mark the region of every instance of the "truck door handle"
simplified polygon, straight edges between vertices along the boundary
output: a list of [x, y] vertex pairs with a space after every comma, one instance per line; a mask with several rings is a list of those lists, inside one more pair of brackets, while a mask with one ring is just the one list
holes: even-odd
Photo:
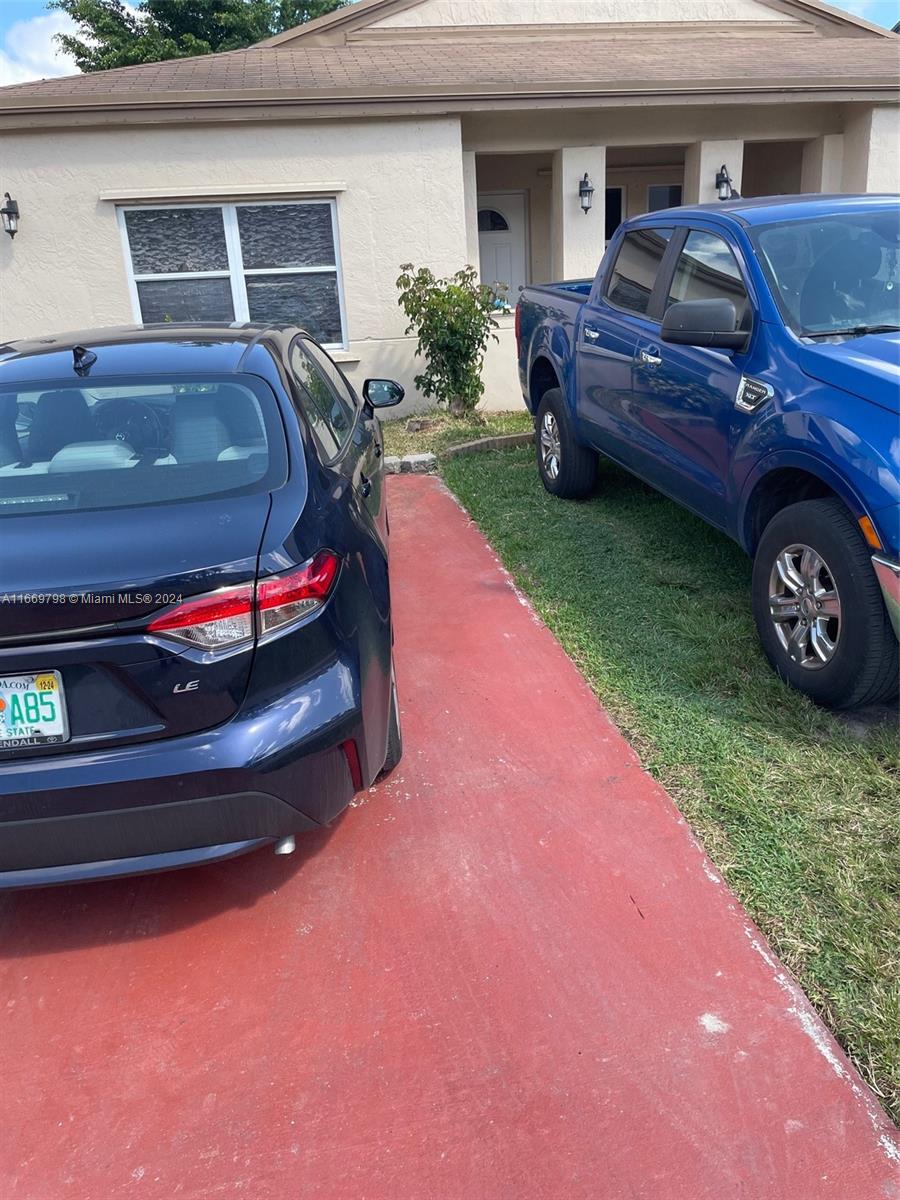
[[657, 366], [661, 364], [662, 360], [660, 355], [655, 354], [650, 351], [642, 349], [639, 353], [640, 360], [643, 364], [651, 366]]
[[596, 342], [600, 336], [600, 332], [597, 330], [586, 326], [583, 330], [584, 338], [589, 341]]

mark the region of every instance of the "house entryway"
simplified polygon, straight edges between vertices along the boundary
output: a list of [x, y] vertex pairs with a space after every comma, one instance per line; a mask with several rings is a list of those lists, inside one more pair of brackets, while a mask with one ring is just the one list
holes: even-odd
[[514, 306], [520, 289], [527, 281], [527, 201], [524, 190], [478, 194], [478, 226], [480, 261], [482, 282], [504, 295]]

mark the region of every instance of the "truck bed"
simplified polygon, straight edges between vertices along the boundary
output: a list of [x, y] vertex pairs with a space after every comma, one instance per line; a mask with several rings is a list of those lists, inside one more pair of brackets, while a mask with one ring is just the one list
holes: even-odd
[[593, 279], [581, 279], [579, 280], [563, 281], [537, 285], [530, 285], [522, 289], [522, 298], [528, 295], [562, 295], [566, 298], [571, 299], [573, 294], [583, 301], [589, 297], [593, 284]]
[[593, 287], [594, 279], [579, 279], [524, 287], [520, 296], [517, 311], [517, 332], [520, 381], [525, 402], [529, 405], [528, 364], [533, 359], [534, 339], [552, 325], [557, 359], [567, 360], [574, 342], [575, 327], [582, 308], [589, 298]]

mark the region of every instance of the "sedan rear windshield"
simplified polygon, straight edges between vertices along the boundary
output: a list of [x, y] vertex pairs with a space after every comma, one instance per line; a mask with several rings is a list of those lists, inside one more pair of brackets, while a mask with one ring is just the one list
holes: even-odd
[[70, 510], [80, 511], [164, 504], [267, 490], [283, 481], [286, 464], [284, 437], [275, 397], [261, 380], [231, 376], [215, 378], [119, 378], [99, 382], [63, 380], [0, 388], [0, 517]]

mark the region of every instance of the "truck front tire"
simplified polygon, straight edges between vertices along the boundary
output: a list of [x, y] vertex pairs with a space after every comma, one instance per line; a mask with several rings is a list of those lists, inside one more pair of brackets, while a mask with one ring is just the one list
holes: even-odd
[[552, 389], [545, 393], [538, 407], [536, 441], [538, 470], [545, 489], [556, 497], [573, 499], [585, 497], [592, 492], [596, 483], [597, 467], [597, 454], [578, 443], [572, 430], [567, 408], [560, 389]]
[[851, 516], [840, 500], [828, 498], [798, 502], [780, 511], [764, 529], [754, 560], [752, 590], [754, 615], [764, 652], [779, 675], [816, 703], [830, 708], [845, 709], [885, 702], [897, 693], [900, 664], [898, 646], [871, 562], [871, 553]]

